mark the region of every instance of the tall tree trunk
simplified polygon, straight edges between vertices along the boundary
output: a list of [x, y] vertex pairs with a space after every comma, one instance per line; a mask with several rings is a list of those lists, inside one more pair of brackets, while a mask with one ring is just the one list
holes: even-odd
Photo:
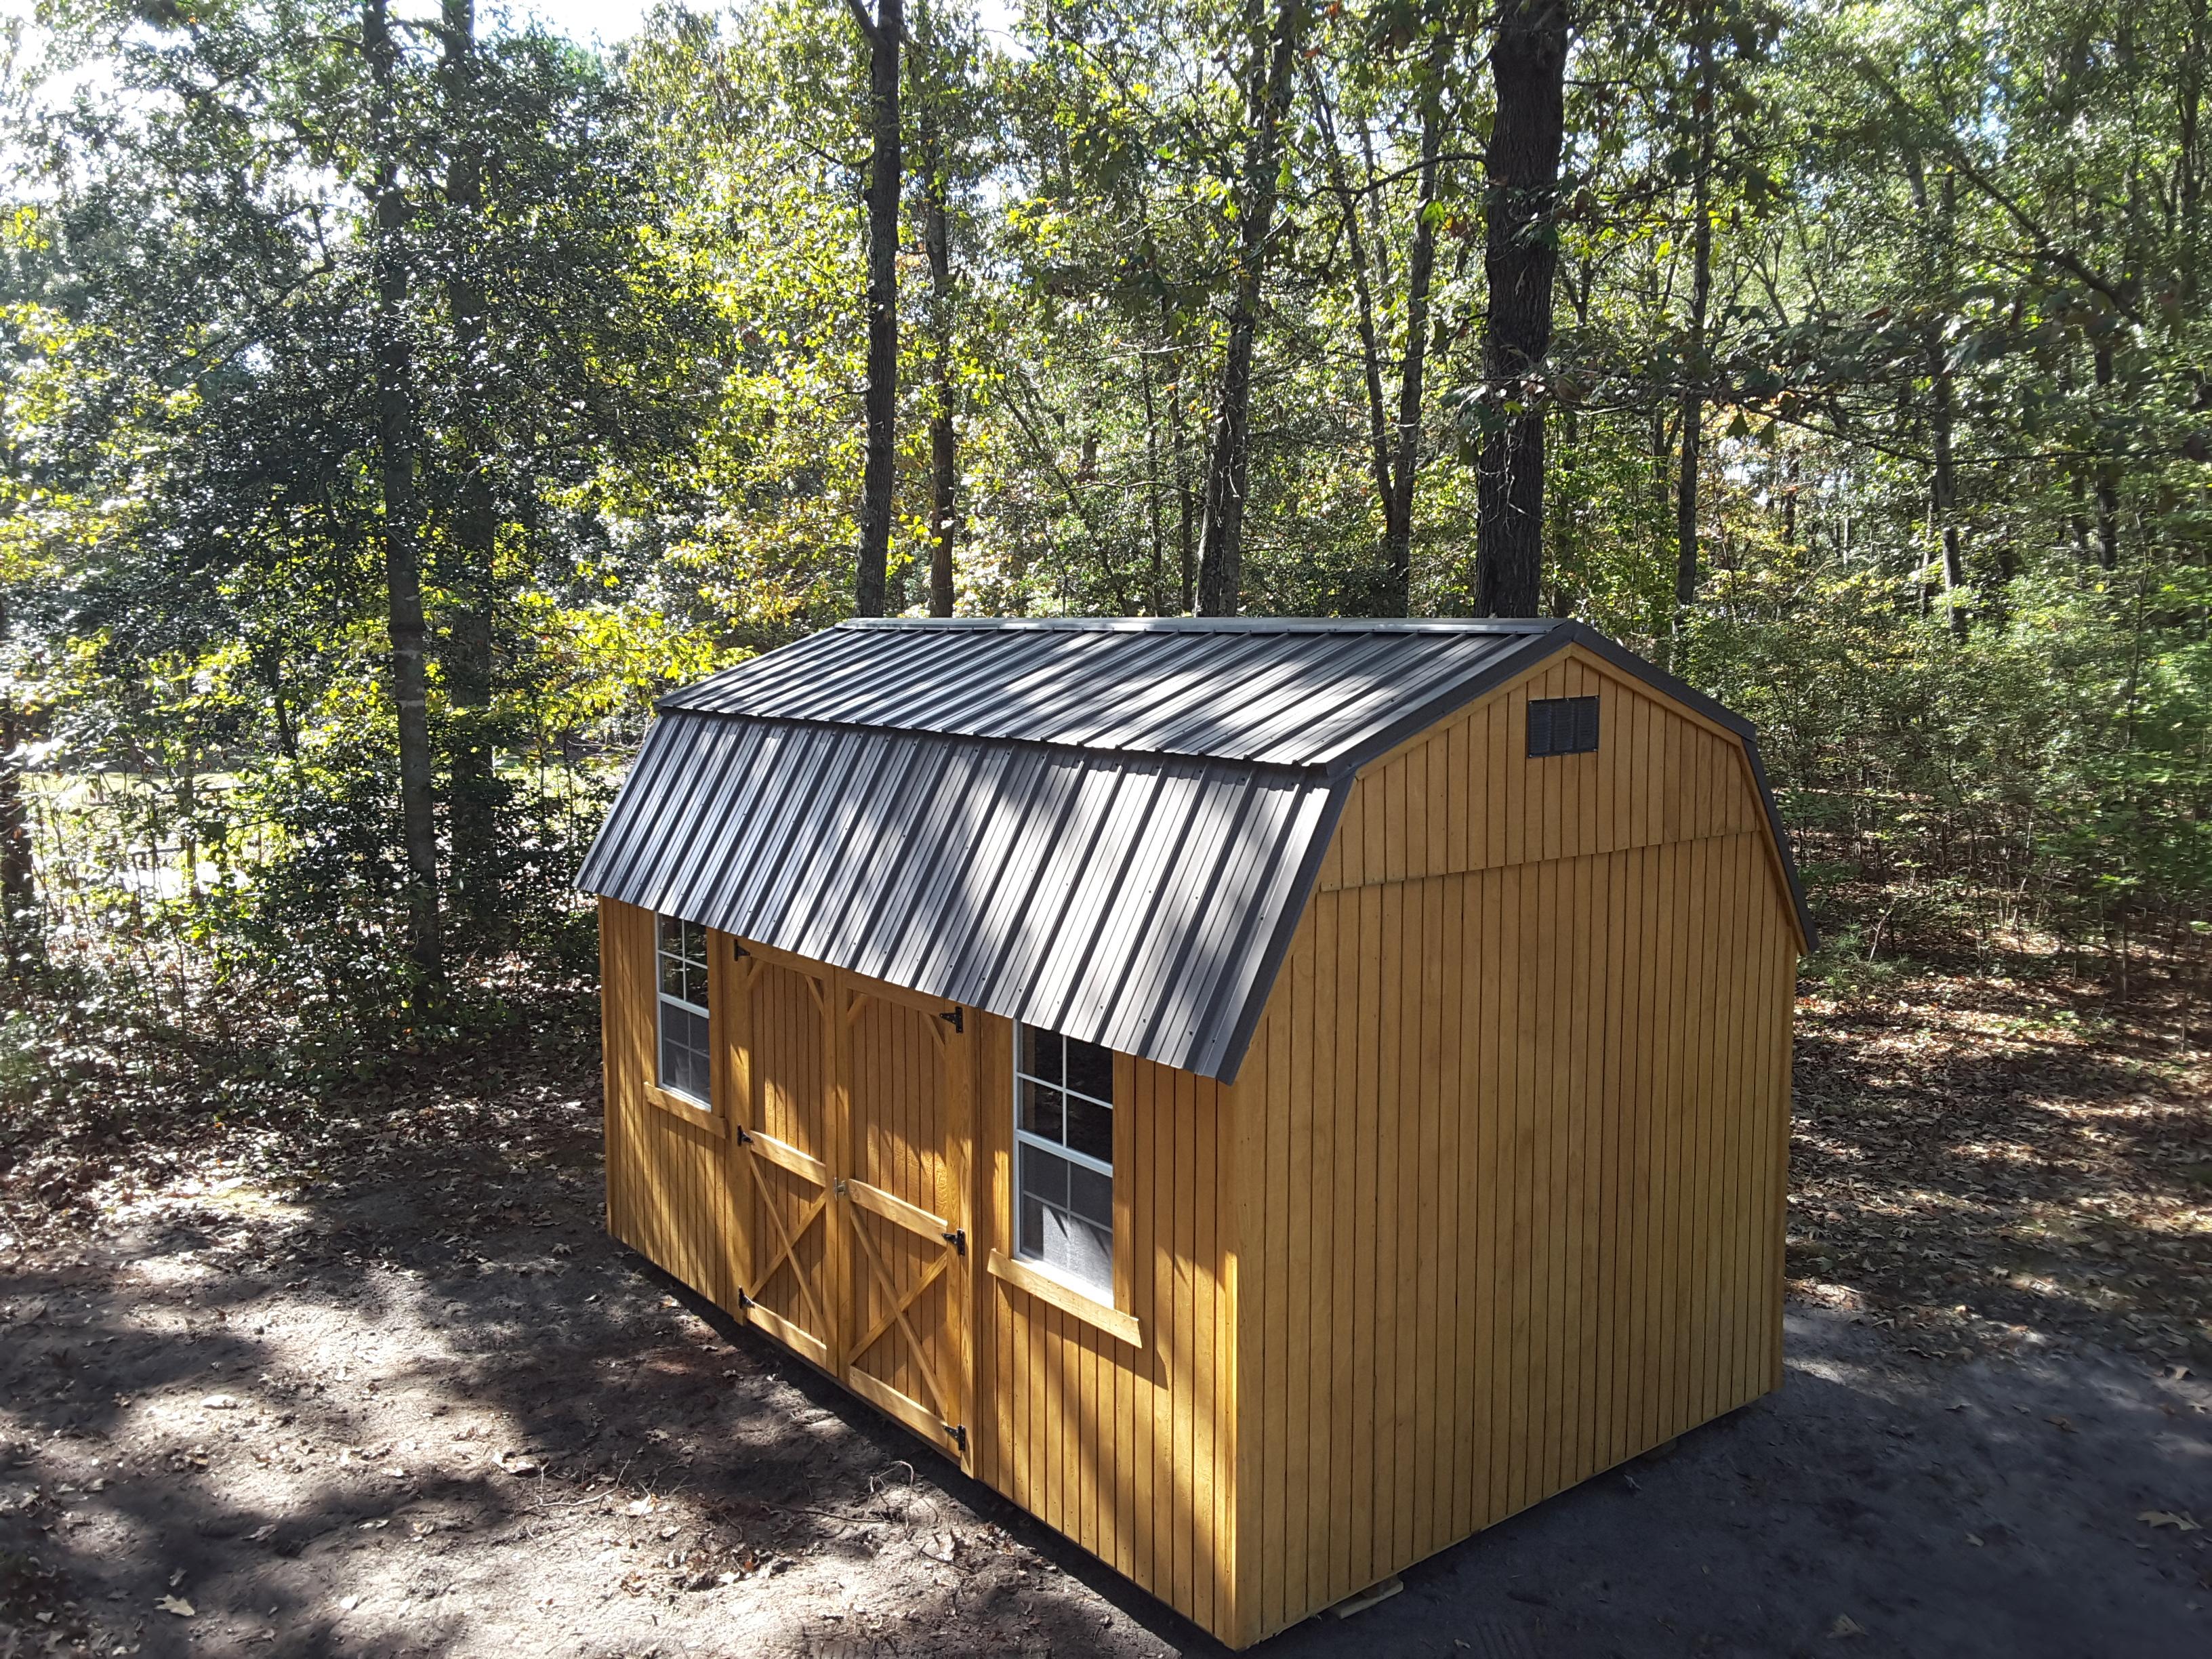
[[926, 175], [923, 182], [924, 240], [932, 275], [932, 321], [935, 356], [933, 373], [930, 428], [932, 477], [930, 615], [950, 617], [954, 611], [954, 557], [958, 534], [957, 437], [953, 353], [954, 290], [949, 246], [949, 182], [941, 132], [933, 112], [925, 106], [921, 133]]
[[452, 708], [449, 823], [455, 908], [476, 932], [483, 929], [500, 915], [497, 792], [489, 720], [493, 687], [493, 620], [497, 511], [487, 469], [490, 441], [479, 417], [487, 334], [483, 299], [473, 276], [474, 229], [483, 205], [483, 158], [469, 131], [472, 118], [474, 0], [442, 0], [444, 58], [442, 72], [450, 153], [446, 183], [447, 203], [459, 225], [447, 287], [447, 309], [460, 385], [461, 419], [456, 469], [461, 482], [452, 526], [458, 603], [448, 624], [445, 654]]
[[1486, 156], [1486, 258], [1489, 310], [1484, 369], [1490, 392], [1509, 407], [1480, 447], [1477, 475], [1477, 612], [1489, 616], [1534, 616], [1538, 610], [1542, 562], [1545, 415], [1532, 383], [1549, 350], [1557, 247], [1552, 233], [1564, 125], [1564, 77], [1569, 33], [1565, 0], [1504, 0], [1491, 61], [1496, 106]]
[[856, 613], [865, 617], [884, 615], [894, 480], [898, 356], [896, 268], [902, 166], [898, 58], [905, 28], [902, 0], [879, 0], [872, 20], [860, 0], [848, 0], [869, 46], [872, 148], [866, 185], [868, 338], [865, 401], [866, 438], [855, 601]]
[[415, 493], [414, 410], [410, 390], [411, 362], [404, 313], [410, 277], [403, 238], [408, 211], [398, 167], [397, 97], [398, 55], [384, 0], [365, 0], [362, 41], [374, 91], [376, 143], [374, 350], [392, 678], [398, 738], [399, 787], [406, 866], [410, 962], [422, 1000], [434, 1005], [443, 997], [443, 961], [432, 753], [428, 726], [424, 617]]
[[1431, 56], [1431, 86], [1424, 101], [1414, 225], [1407, 275], [1407, 340], [1399, 374], [1399, 397], [1389, 498], [1385, 512], [1384, 564], [1390, 586], [1389, 596], [1393, 614], [1409, 615], [1411, 545], [1429, 331], [1429, 318], [1436, 247], [1436, 228], [1431, 210], [1437, 197], [1443, 124], [1434, 81], [1440, 79], [1447, 46], [1441, 33]]
[[[2096, 471], [2095, 490], [2099, 562], [2108, 571], [2118, 569], [2119, 544], [2118, 468], [2110, 463], [2100, 461]], [[2095, 383], [2099, 389], [2100, 406], [2107, 404], [2115, 377], [2114, 356], [2109, 346], [2100, 346], [2094, 355]]]
[[1963, 637], [1967, 627], [1967, 615], [1961, 608], [1961, 594], [1966, 584], [1960, 528], [1956, 513], [1956, 479], [1954, 446], [1956, 405], [1955, 386], [1939, 339], [1931, 335], [1927, 343], [1931, 382], [1930, 430], [1933, 462], [1930, 495], [1931, 514], [1940, 538], [1942, 568], [1948, 623], [1954, 635]]
[[1679, 637], [1687, 610], [1695, 601], [1699, 570], [1698, 529], [1705, 385], [1708, 378], [1706, 335], [1711, 280], [1711, 180], [1717, 113], [1714, 95], [1713, 46], [1708, 7], [1701, 3], [1692, 9], [1693, 113], [1698, 125], [1692, 176], [1692, 285], [1681, 405], [1680, 471], [1675, 499], [1676, 525], [1675, 632]]
[[[1241, 599], [1243, 516], [1248, 472], [1250, 379], [1265, 264], [1273, 244], [1279, 156], [1279, 126], [1288, 100], [1297, 40], [1304, 21], [1304, 0], [1281, 0], [1264, 49], [1255, 41], [1249, 97], [1250, 127], [1237, 208], [1240, 217], [1233, 296], [1222, 376], [1211, 433], [1199, 551], [1198, 611], [1206, 615], [1235, 615]], [[1248, 24], [1256, 31], [1261, 15], [1257, 0], [1248, 9]]]
[[[30, 967], [39, 946], [34, 861], [23, 783], [23, 751], [30, 736], [27, 723], [11, 691], [0, 687], [0, 949], [5, 949], [4, 972], [14, 976]], [[0, 645], [9, 638], [9, 621], [4, 592], [0, 592]]]
[[1195, 610], [1197, 567], [1194, 533], [1197, 515], [1188, 445], [1183, 422], [1184, 352], [1175, 344], [1176, 324], [1165, 293], [1159, 297], [1163, 342], [1171, 349], [1172, 375], [1164, 392], [1168, 403], [1169, 447], [1175, 466], [1177, 512], [1177, 545], [1179, 582], [1179, 614], [1192, 614]]
[[1144, 411], [1146, 463], [1145, 495], [1146, 527], [1150, 554], [1149, 612], [1155, 616], [1166, 615], [1166, 567], [1160, 489], [1161, 461], [1158, 410], [1150, 352], [1140, 349], [1138, 356]]

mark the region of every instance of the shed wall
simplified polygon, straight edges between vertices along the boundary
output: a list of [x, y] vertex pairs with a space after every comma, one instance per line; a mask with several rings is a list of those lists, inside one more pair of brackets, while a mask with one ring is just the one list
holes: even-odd
[[[977, 1172], [967, 1261], [975, 1383], [969, 1419], [971, 1473], [1202, 1626], [1221, 1632], [1235, 1625], [1233, 1464], [1236, 1422], [1236, 1257], [1231, 1230], [1237, 1091], [1194, 1074], [1117, 1054], [1115, 1086], [1116, 1308], [1135, 1319], [1140, 1340], [1133, 1345], [984, 1269], [992, 1251], [1012, 1255], [1012, 1027], [1008, 1021], [969, 1009], [965, 1046], [975, 1086], [975, 1147], [945, 1148], [944, 1164]], [[822, 1048], [810, 1005], [744, 1006], [727, 934], [711, 934], [714, 1116], [654, 1103], [654, 966], [652, 913], [603, 899], [601, 936], [609, 1231], [738, 1319], [778, 1335], [738, 1293], [777, 1294], [747, 1282], [756, 1247], [769, 1255], [740, 1160], [752, 1155], [726, 1133], [732, 1120], [817, 1153], [830, 1150], [809, 1127], [822, 1109], [810, 1097], [832, 1087], [831, 1072], [883, 1075], [888, 1098], [904, 1048], [888, 1040], [870, 1049], [863, 1016], [839, 1065], [794, 1066]], [[754, 996], [771, 998], [791, 974], [772, 966], [753, 979]], [[794, 1320], [804, 1311], [794, 1296], [776, 1298]]]
[[[1141, 1345], [1133, 1346], [993, 1275], [982, 1279], [977, 1348], [981, 1414], [991, 1424], [975, 1464], [980, 1478], [1202, 1626], [1221, 1633], [1236, 1628], [1234, 1508], [1231, 1482], [1236, 1426], [1237, 1250], [1232, 1229], [1237, 1100], [1243, 1090], [1121, 1054], [1115, 1060], [1116, 1304], [1139, 1322]], [[991, 1245], [1012, 1253], [1012, 1025], [985, 1016], [979, 1054], [979, 1163], [988, 1170]]]
[[[1791, 1014], [1797, 937], [1749, 781], [1691, 720], [1562, 663], [1371, 768], [1354, 787], [1328, 874], [1301, 922], [1237, 1087], [1248, 1109], [1239, 1144], [1241, 1425], [1237, 1483], [1243, 1618], [1231, 1639], [1254, 1641], [1529, 1504], [1757, 1396], [1778, 1382]], [[1595, 755], [1525, 759], [1525, 696], [1606, 694], [1608, 730]]]

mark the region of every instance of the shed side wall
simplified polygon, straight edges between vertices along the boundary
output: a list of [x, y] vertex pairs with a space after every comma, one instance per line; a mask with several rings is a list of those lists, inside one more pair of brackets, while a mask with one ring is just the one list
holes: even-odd
[[[1142, 1346], [1133, 1346], [994, 1276], [979, 1274], [977, 1351], [979, 1413], [989, 1418], [975, 1460], [976, 1475], [1197, 1623], [1224, 1637], [1240, 1626], [1234, 1587], [1237, 1250], [1233, 1236], [1236, 1101], [1243, 1091], [1124, 1054], [1116, 1056], [1115, 1168], [1118, 1305], [1141, 1322]], [[1012, 1025], [995, 1016], [979, 1017], [977, 1164], [985, 1183], [981, 1247], [1012, 1253]]]
[[[650, 1103], [645, 1091], [657, 1071], [653, 917], [648, 910], [605, 898], [599, 903], [608, 1229], [612, 1235], [721, 1308], [738, 1309], [739, 1224], [722, 1135]], [[726, 1071], [718, 1052], [714, 1085], [719, 1097], [727, 1086]], [[717, 1026], [720, 1026], [723, 986], [710, 978]]]
[[[1317, 892], [1302, 921], [1237, 1087], [1252, 1104], [1242, 1165], [1240, 1577], [1246, 1614], [1235, 1639], [1249, 1642], [1777, 1385], [1780, 1364], [1781, 1261], [1796, 935], [1747, 781], [1705, 754], [1702, 729], [1657, 703], [1622, 720], [1609, 685], [1610, 728], [1595, 756], [1526, 759], [1524, 693], [1472, 712], [1362, 776], [1340, 836], [1366, 837], [1333, 867], [1364, 878]], [[1499, 862], [1455, 826], [1479, 814], [1522, 862]], [[1571, 672], [1537, 678], [1535, 695], [1585, 695]], [[1404, 849], [1404, 825], [1416, 821], [1436, 859]], [[1617, 752], [1631, 732], [1654, 752], [1642, 761]], [[1653, 799], [1622, 801], [1623, 780], [1641, 779]], [[1625, 845], [1587, 851], [1598, 826]]]

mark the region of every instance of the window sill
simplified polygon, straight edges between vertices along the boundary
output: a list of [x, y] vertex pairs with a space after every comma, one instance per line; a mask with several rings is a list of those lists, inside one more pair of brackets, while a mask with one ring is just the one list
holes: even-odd
[[1133, 1347], [1143, 1348], [1141, 1323], [1135, 1316], [1118, 1310], [1030, 1263], [1012, 1260], [995, 1249], [989, 1251], [984, 1265], [990, 1274], [1066, 1314], [1097, 1328]]
[[726, 1131], [723, 1119], [711, 1110], [684, 1096], [647, 1080], [643, 1085], [644, 1097], [649, 1103], [715, 1138], [725, 1138]]

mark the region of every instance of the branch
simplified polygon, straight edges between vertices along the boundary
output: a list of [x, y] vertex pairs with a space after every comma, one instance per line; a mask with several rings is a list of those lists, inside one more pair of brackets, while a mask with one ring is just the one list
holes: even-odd
[[859, 0], [847, 0], [847, 5], [868, 42], [872, 46], [878, 44], [878, 27]]

